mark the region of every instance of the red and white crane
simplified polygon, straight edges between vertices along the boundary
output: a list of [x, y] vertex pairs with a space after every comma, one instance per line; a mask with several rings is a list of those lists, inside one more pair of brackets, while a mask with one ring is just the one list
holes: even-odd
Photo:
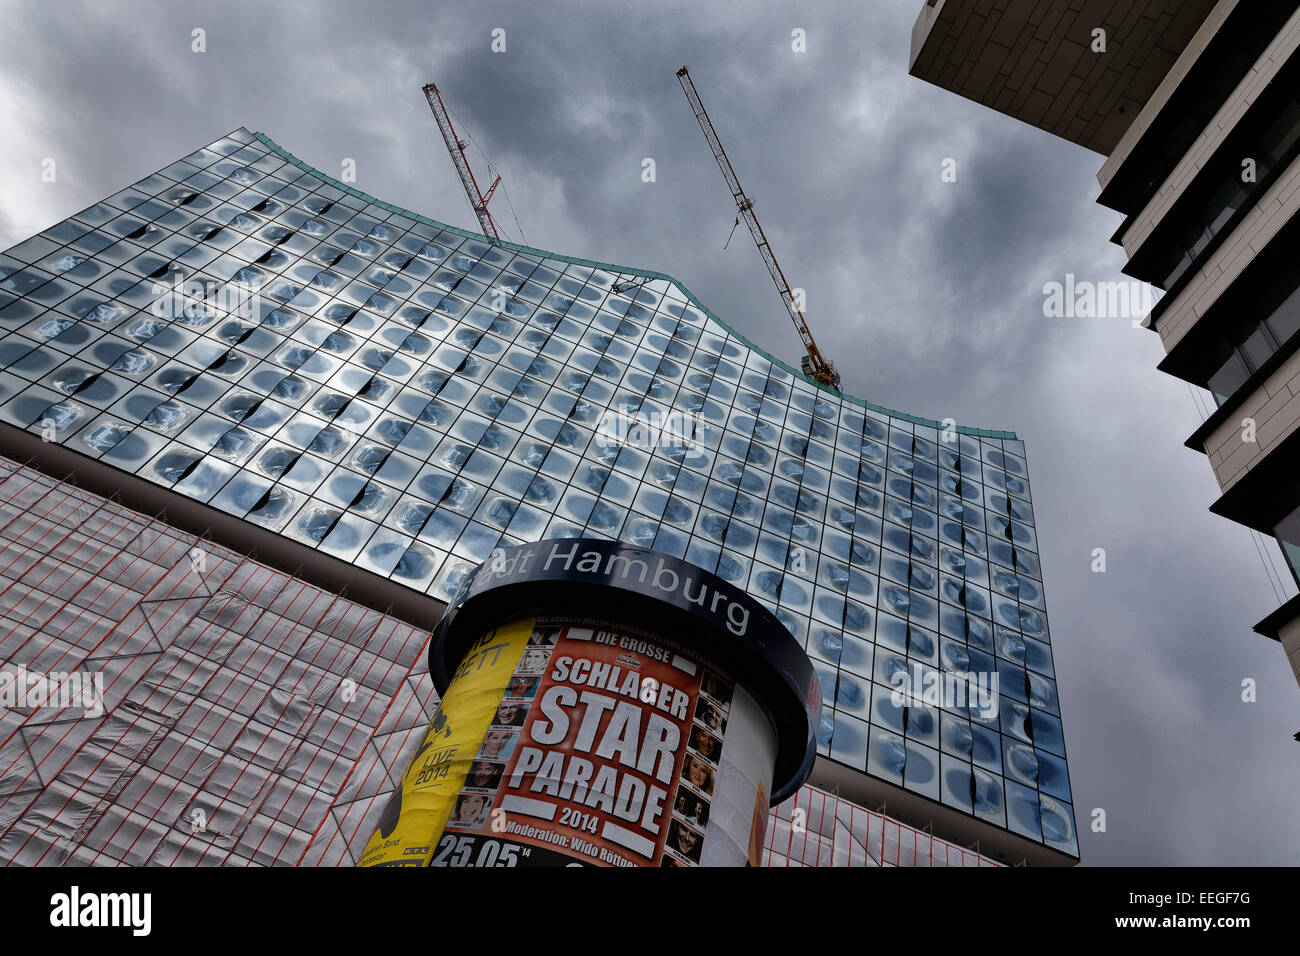
[[448, 111], [435, 84], [429, 83], [422, 88], [438, 124], [471, 206], [478, 219], [484, 236], [501, 240], [501, 236], [488, 208], [488, 204], [501, 180], [500, 174], [496, 176], [486, 194], [481, 191], [469, 165], [465, 150], [468, 143], [458, 137], [451, 122]]

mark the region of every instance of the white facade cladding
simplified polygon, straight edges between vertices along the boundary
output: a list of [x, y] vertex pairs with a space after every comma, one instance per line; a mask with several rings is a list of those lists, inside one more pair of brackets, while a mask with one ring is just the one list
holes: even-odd
[[[195, 502], [429, 600], [444, 603], [467, 573], [501, 547], [553, 537], [617, 538], [692, 562], [743, 588], [779, 616], [816, 663], [824, 692], [820, 753], [832, 763], [938, 818], [967, 821], [960, 834], [987, 833], [1017, 860], [1024, 845], [1067, 859], [1078, 853], [1024, 449], [1014, 435], [918, 419], [823, 389], [737, 335], [666, 275], [619, 296], [611, 286], [636, 271], [493, 242], [373, 199], [306, 166], [261, 135], [240, 129], [0, 255], [0, 422], [73, 453], [89, 467], [136, 476], [168, 500]], [[374, 720], [337, 752], [348, 782], [311, 778], [344, 845], [400, 770], [405, 734]], [[389, 689], [390, 712], [423, 728], [431, 686], [407, 647], [390, 658], [405, 676]], [[998, 690], [995, 710], [929, 692], [970, 674]], [[232, 683], [253, 682], [273, 647], [201, 665], [229, 670]], [[219, 767], [236, 742], [197, 722], [188, 732]], [[283, 688], [272, 681], [254, 706], [238, 693], [221, 706], [247, 718]], [[272, 776], [230, 784], [229, 800], [257, 801]], [[366, 686], [354, 666], [327, 672], [338, 680]]]

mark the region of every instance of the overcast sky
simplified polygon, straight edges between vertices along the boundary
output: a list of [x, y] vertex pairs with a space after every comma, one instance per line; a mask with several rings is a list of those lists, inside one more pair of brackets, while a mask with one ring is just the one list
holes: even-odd
[[[851, 394], [917, 415], [1015, 431], [1026, 441], [1081, 847], [1085, 864], [1300, 864], [1295, 798], [1300, 789], [1300, 691], [1279, 646], [1250, 628], [1280, 603], [1250, 532], [1206, 511], [1219, 492], [1206, 459], [1182, 445], [1202, 419], [1187, 385], [1154, 370], [1164, 353], [1155, 334], [1119, 319], [1044, 318], [1045, 282], [1122, 280], [1123, 250], [1107, 241], [1121, 217], [1095, 204], [1101, 157], [907, 76], [910, 28], [924, 0], [783, 4], [509, 2], [165, 3], [0, 2], [0, 248], [7, 248], [239, 126], [263, 132], [308, 163], [337, 176], [345, 159], [356, 160], [357, 188], [447, 223], [477, 226], [419, 87], [432, 80], [500, 172], [527, 243], [551, 251], [662, 271], [679, 279], [730, 326], [794, 365], [799, 341], [743, 225], [724, 252], [735, 208], [673, 74], [686, 63], [791, 283], [806, 289], [809, 323]], [[514, 239], [521, 234], [502, 193], [492, 207]], [[1091, 572], [1093, 548], [1106, 549], [1107, 572]], [[57, 182], [41, 183], [43, 159], [56, 159]], [[1090, 831], [1093, 807], [1106, 810], [1106, 832]], [[1257, 680], [1257, 702], [1240, 700], [1245, 677]], [[192, 52], [194, 29], [206, 30], [206, 53]], [[791, 50], [794, 29], [806, 31], [806, 53]], [[642, 182], [643, 159], [655, 160], [655, 182]], [[492, 52], [492, 31], [505, 30], [505, 52]], [[955, 159], [956, 183], [940, 177], [947, 158]], [[1271, 540], [1267, 558], [1285, 575]]]

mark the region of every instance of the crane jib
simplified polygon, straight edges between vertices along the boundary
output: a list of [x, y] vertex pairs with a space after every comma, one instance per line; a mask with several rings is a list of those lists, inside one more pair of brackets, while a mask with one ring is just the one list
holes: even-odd
[[840, 377], [833, 364], [823, 357], [813, 338], [807, 323], [753, 210], [753, 202], [746, 196], [735, 172], [690, 77], [687, 67], [683, 66], [676, 73], [684, 93], [736, 203], [738, 209], [745, 220], [753, 239], [794, 324], [806, 353], [801, 365], [805, 373], [819, 383], [836, 391], [840, 390]]

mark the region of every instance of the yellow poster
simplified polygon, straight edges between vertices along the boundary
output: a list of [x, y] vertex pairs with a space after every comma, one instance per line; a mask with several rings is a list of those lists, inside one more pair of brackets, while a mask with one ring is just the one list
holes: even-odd
[[531, 617], [488, 632], [468, 648], [420, 744], [357, 865], [362, 866], [428, 866], [432, 850], [444, 828], [512, 674], [521, 657], [534, 626]]

